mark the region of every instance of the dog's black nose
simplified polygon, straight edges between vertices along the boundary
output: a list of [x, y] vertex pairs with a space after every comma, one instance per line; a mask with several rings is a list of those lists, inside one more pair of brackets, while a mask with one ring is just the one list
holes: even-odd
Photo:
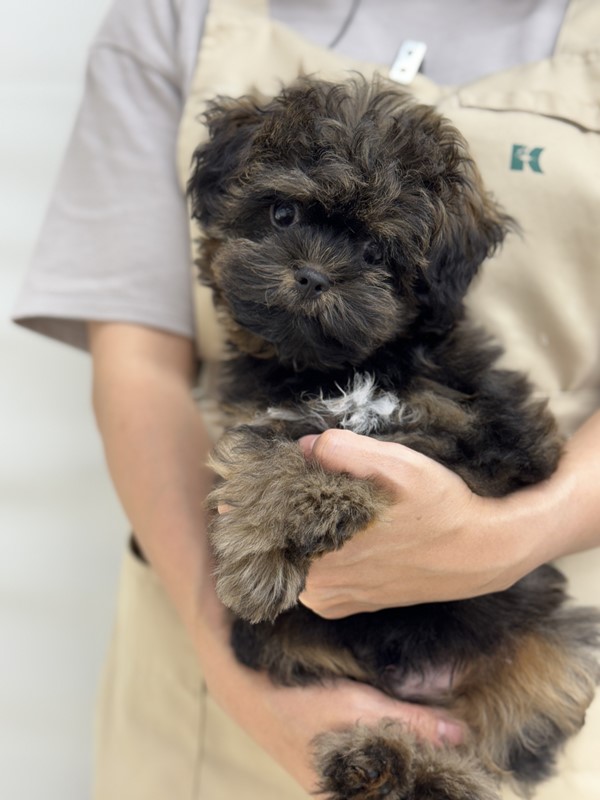
[[297, 270], [295, 274], [295, 279], [304, 298], [308, 299], [317, 297], [328, 291], [331, 286], [331, 282], [328, 277], [316, 270], [310, 267], [304, 267]]

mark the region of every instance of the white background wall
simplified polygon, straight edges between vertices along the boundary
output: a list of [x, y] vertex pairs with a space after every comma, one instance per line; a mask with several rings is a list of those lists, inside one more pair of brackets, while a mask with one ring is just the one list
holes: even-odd
[[90, 369], [87, 356], [11, 325], [7, 319], [35, 240], [81, 92], [87, 46], [110, 0], [1, 0], [0, 21], [0, 799], [9, 800], [83, 800], [90, 796], [91, 736], [94, 697], [110, 629], [120, 555], [127, 527], [105, 473], [100, 445], [89, 406]]

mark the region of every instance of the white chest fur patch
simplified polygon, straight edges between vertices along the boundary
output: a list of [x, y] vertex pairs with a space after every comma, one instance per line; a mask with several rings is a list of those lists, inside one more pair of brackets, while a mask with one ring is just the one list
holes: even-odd
[[379, 431], [392, 423], [398, 424], [410, 412], [394, 393], [378, 389], [373, 376], [369, 374], [356, 374], [346, 388], [338, 387], [340, 394], [336, 396], [325, 398], [321, 396], [300, 401], [294, 408], [284, 408], [272, 407], [256, 421], [280, 420], [292, 422], [307, 421], [316, 431], [331, 428], [344, 428], [360, 434], [369, 435]]

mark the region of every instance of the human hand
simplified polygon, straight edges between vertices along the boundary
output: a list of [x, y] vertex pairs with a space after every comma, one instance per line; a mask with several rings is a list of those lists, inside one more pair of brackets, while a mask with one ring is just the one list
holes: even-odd
[[456, 745], [464, 740], [466, 729], [441, 710], [393, 700], [372, 687], [352, 681], [339, 679], [320, 685], [297, 687], [275, 686], [265, 674], [252, 671], [232, 660], [215, 658], [219, 648], [211, 647], [211, 654], [203, 659], [206, 679], [210, 693], [227, 713], [308, 792], [314, 792], [319, 784], [312, 762], [313, 740], [318, 734], [350, 727], [358, 722], [376, 725], [383, 717], [400, 721], [418, 737], [439, 745], [445, 743]]
[[[317, 459], [327, 470], [344, 471], [360, 478], [373, 478], [389, 491], [392, 502], [386, 515], [346, 542], [339, 551], [326, 554], [314, 562], [309, 572], [306, 588], [299, 599], [322, 617], [335, 618], [388, 607], [463, 598], [505, 589], [536, 565], [529, 562], [531, 538], [513, 536], [514, 527], [504, 521], [509, 503], [503, 504], [503, 498], [483, 498], [474, 494], [459, 476], [426, 456], [399, 444], [381, 441], [342, 430], [330, 430], [318, 436], [302, 437], [300, 445], [306, 457]], [[494, 524], [494, 535], [488, 534]]]

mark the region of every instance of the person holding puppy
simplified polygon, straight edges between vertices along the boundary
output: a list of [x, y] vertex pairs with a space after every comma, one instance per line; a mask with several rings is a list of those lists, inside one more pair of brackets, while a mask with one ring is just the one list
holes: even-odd
[[[215, 597], [205, 536], [204, 499], [213, 479], [205, 467], [216, 410], [211, 403], [210, 370], [203, 370], [201, 417], [189, 391], [196, 378], [196, 343], [205, 366], [220, 357], [219, 338], [208, 295], [196, 289], [196, 341], [191, 307], [185, 190], [191, 152], [203, 134], [198, 117], [206, 100], [217, 94], [238, 96], [256, 89], [271, 95], [302, 70], [333, 78], [357, 69], [369, 76], [382, 67], [384, 30], [419, 30], [417, 3], [361, 5], [334, 48], [306, 38], [306, 10], [273, 5], [274, 20], [261, 0], [214, 0], [203, 22], [196, 4], [182, 2], [178, 19], [169, 5], [155, 0], [154, 13], [136, 2], [115, 4], [93, 50], [88, 92], [32, 273], [15, 314], [21, 322], [90, 349], [94, 360], [94, 403], [112, 477], [150, 567], [128, 555], [124, 569], [118, 639], [112, 648], [99, 729], [97, 798], [188, 796], [216, 800], [233, 797], [304, 797], [315, 786], [308, 753], [310, 740], [321, 731], [385, 716], [399, 718], [431, 741], [460, 743], [466, 732], [443, 712], [395, 702], [369, 687], [349, 682], [286, 690], [236, 664], [228, 644], [228, 619]], [[592, 208], [596, 201], [590, 166], [598, 156], [598, 121], [592, 100], [600, 19], [595, 0], [522, 3], [519, 19], [504, 20], [502, 44], [487, 49], [480, 73], [460, 74], [452, 50], [439, 57], [453, 19], [429, 18], [431, 65], [410, 84], [418, 100], [436, 105], [466, 135], [488, 186], [526, 231], [523, 239], [513, 236], [472, 294], [472, 309], [507, 347], [507, 364], [530, 373], [570, 438], [557, 472], [544, 484], [501, 500], [477, 499], [454, 474], [411, 451], [338, 430], [302, 440], [299, 446], [330, 469], [378, 476], [397, 496], [392, 527], [403, 535], [389, 537], [390, 522], [373, 527], [313, 566], [302, 601], [326, 617], [389, 606], [470, 596], [504, 588], [541, 562], [578, 552], [565, 567], [578, 598], [597, 605], [598, 511], [600, 370], [598, 352], [599, 243]], [[537, 796], [544, 800], [570, 795], [582, 799], [598, 796], [600, 777], [592, 744], [600, 715], [596, 701], [583, 732], [568, 750], [557, 778], [542, 787]], [[511, 49], [515, 22], [537, 33], [531, 54], [524, 41]], [[318, 12], [325, 29], [339, 5], [332, 2]], [[105, 250], [91, 258], [101, 233]], [[195, 34], [204, 26], [197, 61]], [[170, 156], [177, 145], [178, 176]], [[133, 99], [114, 88], [130, 86]]]

